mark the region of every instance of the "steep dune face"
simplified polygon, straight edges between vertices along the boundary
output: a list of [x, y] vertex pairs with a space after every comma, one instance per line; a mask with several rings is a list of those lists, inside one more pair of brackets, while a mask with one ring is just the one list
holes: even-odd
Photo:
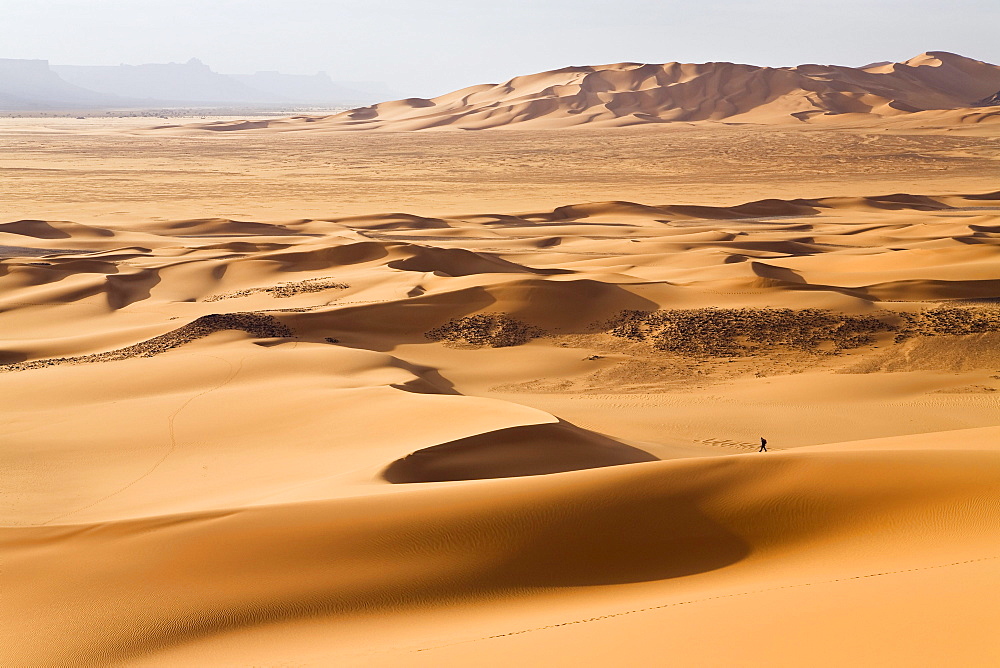
[[517, 427], [481, 434], [420, 450], [392, 463], [383, 473], [385, 480], [396, 483], [433, 482], [527, 476], [653, 461], [657, 458], [640, 450], [563, 423]]
[[[368, 130], [485, 129], [512, 126], [524, 127], [623, 126], [650, 123], [716, 121], [767, 123], [792, 123], [817, 119], [840, 121], [904, 117], [917, 112], [964, 109], [987, 105], [1000, 89], [1000, 67], [946, 52], [928, 52], [904, 62], [858, 68], [817, 65], [775, 68], [719, 62], [699, 64], [648, 64], [630, 63], [568, 68], [515, 78], [502, 84], [475, 86], [431, 99], [414, 98], [382, 103], [322, 118], [304, 117], [265, 122], [260, 126], [276, 130], [323, 129], [332, 130]], [[222, 123], [197, 125], [201, 130], [228, 131], [249, 129], [243, 123]]]

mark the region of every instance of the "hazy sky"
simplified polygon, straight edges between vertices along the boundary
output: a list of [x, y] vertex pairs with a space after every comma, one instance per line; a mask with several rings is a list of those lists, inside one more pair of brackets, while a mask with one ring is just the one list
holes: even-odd
[[945, 50], [996, 63], [1000, 62], [1000, 0], [510, 0], [506, 2], [471, 0], [235, 0], [0, 0], [0, 57], [46, 59], [55, 64], [106, 64], [184, 61], [196, 56], [223, 73], [249, 73], [264, 69], [306, 74], [325, 69], [334, 79], [383, 80], [404, 96], [431, 96], [471, 84], [501, 81], [517, 75], [572, 65], [633, 61], [649, 62], [725, 60], [763, 65], [792, 65], [808, 62], [859, 65], [882, 60], [902, 60], [927, 50]]

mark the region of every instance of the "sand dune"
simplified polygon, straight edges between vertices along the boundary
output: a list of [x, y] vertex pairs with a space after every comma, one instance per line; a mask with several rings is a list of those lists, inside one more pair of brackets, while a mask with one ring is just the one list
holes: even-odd
[[[71, 221], [97, 228], [129, 231], [129, 238], [160, 225], [213, 218], [288, 226], [302, 232], [329, 234], [334, 228], [326, 219], [353, 218], [352, 229], [403, 229], [407, 235], [492, 236], [490, 230], [450, 228], [440, 218], [462, 218], [486, 211], [496, 220], [516, 211], [550, 212], [567, 203], [619, 201], [725, 206], [752, 200], [790, 200], [828, 196], [858, 198], [878, 193], [977, 193], [997, 190], [994, 138], [1000, 131], [996, 124], [920, 123], [914, 115], [904, 128], [900, 119], [844, 127], [811, 123], [777, 124], [657, 123], [621, 128], [590, 127], [587, 132], [553, 132], [522, 125], [501, 132], [323, 133], [146, 133], [122, 135], [124, 129], [143, 127], [149, 120], [133, 119], [128, 124], [6, 119], [0, 126], [5, 151], [0, 154], [0, 168], [17, 177], [6, 180], [0, 216], [3, 222], [22, 220]], [[0, 244], [32, 248], [31, 238], [9, 235]], [[109, 177], [120, 185], [114, 192], [107, 191]], [[131, 244], [150, 248], [152, 238]], [[64, 243], [61, 249], [91, 249]], [[245, 237], [242, 243], [259, 243], [261, 239]], [[213, 243], [237, 242], [219, 237]]]
[[[937, 125], [976, 124], [1000, 120], [995, 98], [1000, 90], [1000, 67], [947, 52], [924, 53], [901, 63], [886, 63], [860, 68], [807, 64], [782, 69], [720, 62], [697, 64], [656, 64], [622, 63], [598, 66], [572, 67], [514, 78], [504, 83], [474, 86], [431, 99], [415, 98], [381, 103], [325, 117], [303, 116], [267, 121], [224, 121], [187, 126], [181, 131], [351, 131], [366, 130], [407, 131], [437, 129], [477, 130], [514, 127], [624, 126], [653, 123], [720, 121], [732, 123], [817, 123], [858, 124], [895, 122]], [[161, 126], [160, 131], [177, 131], [177, 126]]]
[[527, 476], [654, 461], [658, 459], [640, 450], [561, 423], [514, 427], [480, 434], [416, 451], [389, 465], [382, 475], [391, 483], [435, 482]]
[[[547, 642], [566, 643], [567, 624], [590, 626], [575, 634], [567, 664], [582, 652], [616, 652], [624, 660], [652, 660], [662, 649], [657, 642], [622, 643], [623, 637], [652, 633], [675, 638], [710, 613], [739, 644], [701, 645], [699, 655], [703, 662], [741, 660], [794, 665], [795, 650], [785, 645], [787, 662], [766, 643], [752, 642], [751, 624], [738, 624], [710, 601], [749, 598], [753, 606], [770, 606], [783, 588], [802, 588], [794, 600], [815, 623], [816, 606], [806, 601], [826, 584], [838, 614], [852, 609], [851, 626], [874, 624], [886, 607], [907, 600], [906, 573], [926, 569], [961, 571], [965, 564], [988, 566], [986, 583], [996, 581], [997, 474], [994, 433], [957, 452], [931, 450], [793, 452], [768, 459], [718, 457], [647, 464], [339, 500], [328, 500], [77, 526], [5, 530], [6, 576], [12, 580], [6, 634], [32, 633], [28, 610], [44, 607], [50, 627], [72, 632], [74, 643], [50, 643], [10, 655], [13, 662], [80, 663], [129, 661], [150, 665], [204, 661], [224, 665], [308, 655], [326, 648], [328, 660], [358, 663], [432, 665], [500, 652], [528, 660]], [[497, 608], [484, 622], [480, 613], [438, 627], [437, 632], [414, 640], [404, 622], [416, 608], [433, 617], [480, 609], [485, 603]], [[338, 632], [334, 620], [363, 620], [393, 648], [373, 656]], [[925, 644], [919, 641], [868, 649], [871, 662], [917, 660]], [[866, 635], [831, 645], [817, 665], [837, 665], [862, 649]], [[952, 654], [960, 661], [982, 666], [991, 649], [988, 633]], [[893, 607], [899, 626], [939, 621], [938, 615], [916, 607]], [[931, 609], [950, 600], [946, 591], [932, 589], [919, 599]], [[258, 628], [270, 638], [263, 656], [250, 639]], [[674, 628], [679, 604], [695, 608], [680, 628]], [[857, 592], [846, 586], [866, 577], [878, 584]], [[866, 591], [875, 597], [859, 610], [853, 600]], [[783, 622], [816, 635], [801, 618]], [[819, 548], [828, 556], [821, 566], [808, 556]], [[966, 597], [970, 603], [983, 603], [983, 589]], [[294, 638], [294, 645], [275, 641], [275, 632]], [[900, 587], [887, 595], [878, 578]], [[844, 629], [844, 620], [834, 613], [833, 629]], [[626, 626], [614, 623], [621, 614], [631, 616]]]
[[[995, 193], [772, 198], [722, 206], [599, 201], [503, 213], [350, 215], [278, 221], [212, 217], [89, 224], [28, 219], [0, 224], [0, 382], [5, 410], [0, 665], [92, 665], [602, 665], [674, 662], [678, 665], [990, 665], [994, 655], [990, 611], [999, 577], [1000, 194]], [[962, 61], [933, 58], [862, 72], [922, 81], [924, 67], [965, 67]], [[540, 93], [559, 85], [554, 76], [517, 84]], [[610, 87], [632, 75], [606, 71], [599, 79]], [[951, 96], [962, 92], [950, 77], [938, 85]], [[699, 69], [677, 67], [698, 87]], [[773, 451], [756, 453], [761, 434]]]

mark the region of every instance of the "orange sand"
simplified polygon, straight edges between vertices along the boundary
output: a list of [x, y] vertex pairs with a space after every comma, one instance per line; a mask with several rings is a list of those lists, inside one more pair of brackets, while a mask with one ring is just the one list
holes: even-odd
[[[553, 666], [610, 665], [743, 666], [995, 666], [993, 607], [1000, 581], [1000, 212], [994, 135], [715, 126], [458, 134], [231, 133], [193, 136], [15, 125], [0, 131], [11, 147], [0, 159], [9, 181], [0, 227], [0, 380], [3, 479], [0, 508], [0, 666]], [[373, 174], [344, 165], [365, 159]], [[763, 434], [772, 451], [755, 452]]]

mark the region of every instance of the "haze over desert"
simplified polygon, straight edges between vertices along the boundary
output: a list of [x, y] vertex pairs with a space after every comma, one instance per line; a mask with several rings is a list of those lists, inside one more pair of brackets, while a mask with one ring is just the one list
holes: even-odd
[[1000, 66], [943, 50], [865, 66], [764, 67], [725, 62], [573, 66], [429, 97], [385, 102], [332, 113], [261, 110], [221, 117], [179, 112], [167, 119], [101, 115], [0, 117], [0, 471], [0, 666], [26, 666], [963, 666], [997, 666], [995, 612], [1000, 576]]

